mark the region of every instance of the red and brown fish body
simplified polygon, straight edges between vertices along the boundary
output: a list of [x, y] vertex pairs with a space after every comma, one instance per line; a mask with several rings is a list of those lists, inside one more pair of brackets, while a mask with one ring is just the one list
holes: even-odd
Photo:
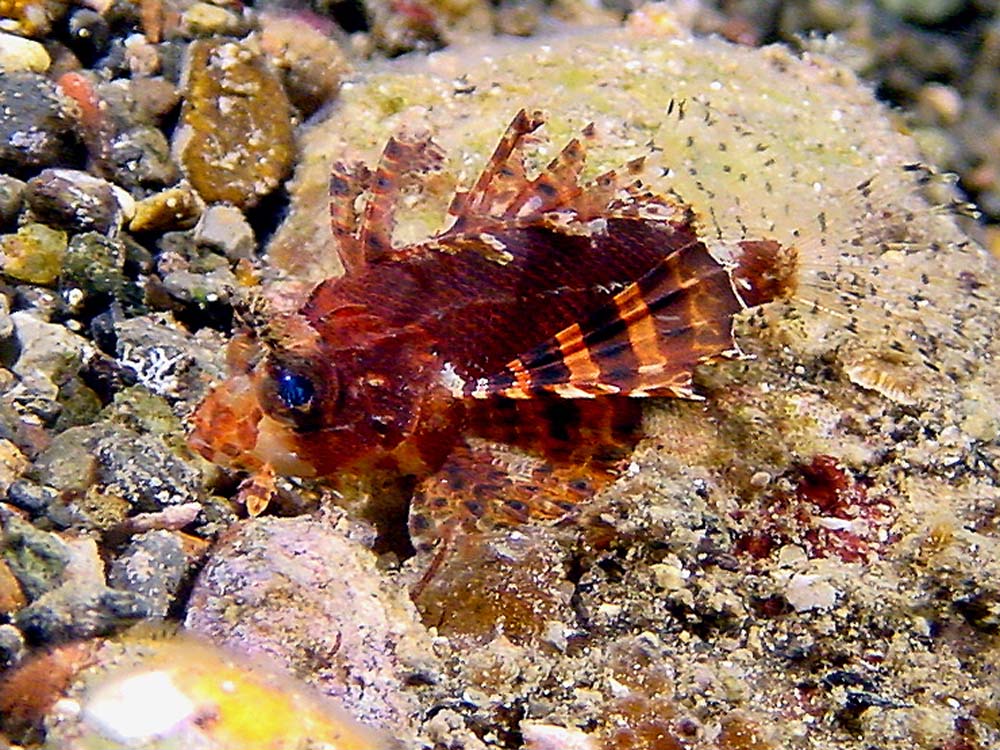
[[[541, 126], [541, 117], [518, 113], [476, 184], [451, 202], [452, 226], [423, 243], [392, 247], [393, 212], [402, 180], [437, 167], [441, 155], [429, 138], [391, 139], [376, 170], [337, 164], [331, 182], [333, 231], [346, 269], [346, 276], [321, 282], [296, 311], [273, 315], [256, 326], [257, 353], [236, 356], [236, 373], [208, 397], [195, 416], [191, 445], [209, 459], [239, 469], [322, 477], [395, 464], [401, 472], [427, 476], [439, 469], [466, 436], [502, 437], [545, 454], [570, 453], [581, 435], [597, 449], [606, 434], [610, 443], [621, 415], [634, 412], [626, 397], [657, 396], [695, 397], [690, 383], [695, 366], [739, 353], [733, 335], [733, 317], [746, 307], [767, 302], [787, 290], [791, 255], [769, 240], [738, 242], [730, 268], [716, 260], [698, 236], [691, 210], [647, 190], [633, 176], [607, 173], [582, 186], [578, 179], [585, 155], [581, 142], [574, 139], [538, 177], [527, 177], [521, 152], [523, 137]], [[353, 210], [356, 197], [369, 193], [360, 217]]]

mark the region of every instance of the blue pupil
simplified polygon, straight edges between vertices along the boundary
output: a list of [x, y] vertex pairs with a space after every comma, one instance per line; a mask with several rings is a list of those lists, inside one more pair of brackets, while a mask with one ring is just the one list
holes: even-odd
[[306, 377], [298, 374], [287, 372], [281, 372], [277, 379], [277, 388], [279, 397], [288, 408], [299, 408], [307, 405], [313, 399], [315, 392], [311, 381]]

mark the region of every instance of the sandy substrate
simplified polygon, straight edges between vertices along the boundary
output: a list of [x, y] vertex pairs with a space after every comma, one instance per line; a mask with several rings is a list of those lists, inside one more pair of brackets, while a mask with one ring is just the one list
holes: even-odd
[[[773, 239], [798, 252], [794, 297], [745, 314], [736, 329], [745, 358], [702, 367], [694, 382], [704, 401], [652, 400], [646, 409], [643, 438], [616, 481], [566, 523], [492, 531], [461, 540], [414, 605], [407, 593], [428, 565], [428, 554], [375, 553], [375, 531], [352, 513], [379, 506], [381, 488], [293, 485], [311, 504], [274, 506], [283, 517], [236, 520], [235, 485], [182, 447], [189, 411], [223, 370], [222, 336], [212, 328], [251, 255], [231, 231], [209, 253], [187, 255], [183, 244], [161, 248], [157, 273], [174, 282], [146, 288], [153, 305], [107, 323], [114, 331], [113, 357], [94, 354], [102, 329], [72, 332], [41, 293], [12, 316], [7, 334], [22, 344], [12, 368], [22, 389], [7, 459], [8, 484], [31, 478], [0, 518], [4, 525], [4, 638], [55, 644], [113, 633], [120, 622], [166, 617], [312, 685], [382, 732], [360, 745], [457, 748], [813, 749], [972, 750], [1000, 745], [995, 668], [1000, 554], [996, 541], [998, 420], [996, 263], [959, 230], [950, 184], [921, 163], [916, 147], [850, 71], [827, 59], [692, 38], [639, 13], [628, 29], [457, 48], [355, 71], [302, 138], [289, 218], [270, 242], [262, 275], [273, 296], [292, 283], [340, 275], [326, 220], [331, 160], [374, 162], [389, 135], [428, 131], [446, 155], [444, 168], [400, 209], [395, 241], [410, 242], [439, 230], [455, 189], [470, 185], [517, 109], [542, 109], [547, 119], [529, 159], [540, 167], [591, 122], [586, 178], [645, 156], [643, 179], [651, 188], [692, 206], [712, 252], [725, 262], [738, 239]], [[86, 709], [110, 671], [133, 663], [121, 653], [174, 648], [127, 639], [63, 646], [51, 656], [49, 693], [68, 691], [69, 703], [40, 704], [52, 747], [172, 747], [166, 739], [125, 746], [95, 737], [115, 722]], [[50, 436], [43, 407], [81, 372], [110, 389], [109, 405]], [[289, 710], [286, 692], [272, 702], [255, 686], [262, 716]], [[272, 741], [281, 728], [263, 721], [243, 742]]]

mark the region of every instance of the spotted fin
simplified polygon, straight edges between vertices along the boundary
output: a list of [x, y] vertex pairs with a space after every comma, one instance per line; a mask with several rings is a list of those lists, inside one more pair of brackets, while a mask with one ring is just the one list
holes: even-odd
[[475, 223], [475, 217], [494, 216], [502, 213], [517, 194], [528, 184], [522, 151], [528, 136], [543, 124], [544, 120], [540, 112], [529, 113], [522, 108], [511, 121], [476, 182], [469, 190], [456, 192], [448, 211], [455, 219], [453, 229], [456, 233], [469, 230]]
[[442, 542], [446, 545], [454, 533], [472, 534], [498, 528], [508, 528], [530, 523], [556, 523], [570, 516], [613, 478], [614, 473], [599, 463], [553, 463], [520, 449], [477, 439], [458, 447], [450, 456], [440, 471], [420, 484], [411, 502], [409, 523], [412, 542], [417, 549], [430, 549]]

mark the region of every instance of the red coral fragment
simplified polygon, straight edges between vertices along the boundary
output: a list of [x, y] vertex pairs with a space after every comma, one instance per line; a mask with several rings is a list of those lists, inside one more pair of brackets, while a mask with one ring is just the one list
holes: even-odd
[[844, 562], [860, 562], [872, 559], [892, 539], [887, 530], [892, 521], [893, 504], [884, 498], [871, 498], [863, 482], [857, 480], [831, 455], [817, 455], [808, 463], [795, 468], [798, 478], [794, 492], [779, 492], [764, 499], [759, 513], [751, 514], [755, 529], [739, 537], [735, 546], [737, 551], [758, 559], [765, 559], [775, 550], [787, 544], [796, 544], [804, 548], [810, 558], [836, 557]]

